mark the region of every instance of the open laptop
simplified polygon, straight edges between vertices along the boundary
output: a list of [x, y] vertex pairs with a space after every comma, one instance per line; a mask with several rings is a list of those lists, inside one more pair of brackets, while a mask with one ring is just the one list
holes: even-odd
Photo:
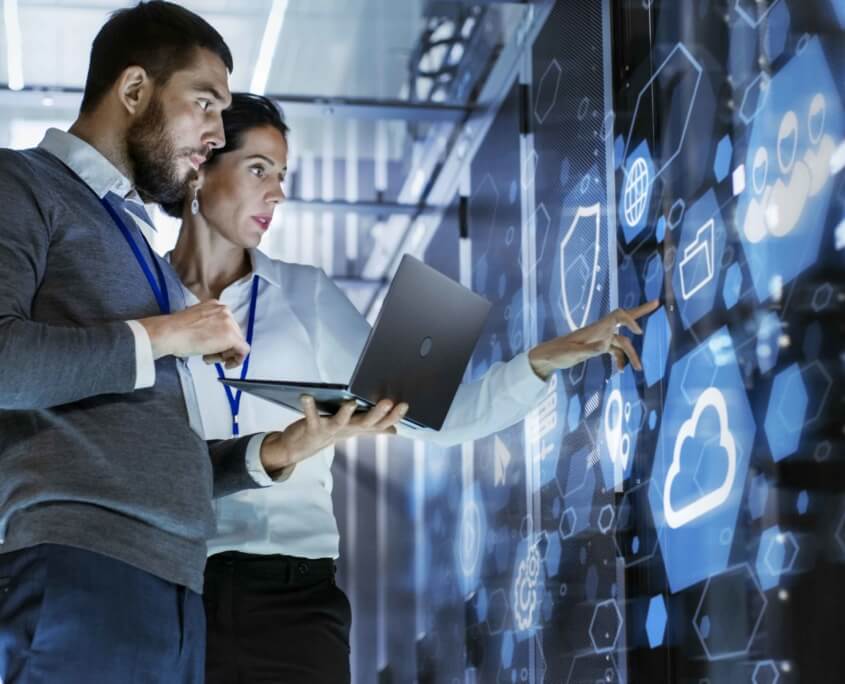
[[321, 413], [335, 413], [345, 401], [356, 400], [361, 410], [366, 410], [382, 399], [409, 403], [409, 411], [402, 422], [410, 426], [439, 430], [442, 426], [491, 307], [488, 301], [413, 257], [405, 255], [389, 288], [378, 317], [348, 385], [297, 381], [220, 379], [222, 383], [301, 412], [300, 396], [304, 394], [313, 396]]

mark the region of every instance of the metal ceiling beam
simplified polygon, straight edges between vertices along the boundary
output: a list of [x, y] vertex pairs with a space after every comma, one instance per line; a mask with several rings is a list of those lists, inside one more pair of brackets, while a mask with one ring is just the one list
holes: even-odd
[[[302, 118], [331, 116], [343, 119], [352, 119], [424, 121], [440, 123], [463, 121], [472, 110], [467, 107], [427, 103], [412, 103], [400, 100], [389, 100], [361, 98], [342, 98], [296, 95], [268, 94], [269, 97], [280, 104], [288, 117]], [[42, 108], [46, 111], [58, 111], [75, 115], [78, 111], [82, 95], [82, 88], [65, 88], [52, 86], [38, 87], [27, 87], [21, 90], [11, 90], [6, 83], [0, 86], [0, 108]]]
[[436, 212], [435, 208], [416, 205], [391, 202], [332, 200], [323, 200], [319, 199], [307, 200], [299, 198], [289, 198], [285, 200], [285, 206], [291, 206], [301, 211], [330, 211], [340, 213], [347, 213], [352, 212], [360, 214], [387, 216], [400, 215], [407, 215], [416, 216]]

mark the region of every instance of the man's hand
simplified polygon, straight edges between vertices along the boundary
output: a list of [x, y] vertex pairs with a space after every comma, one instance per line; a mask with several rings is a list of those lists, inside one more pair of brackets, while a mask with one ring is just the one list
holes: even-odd
[[601, 354], [609, 353], [613, 355], [620, 371], [628, 360], [637, 371], [643, 369], [640, 360], [630, 340], [617, 332], [620, 327], [624, 326], [636, 334], [643, 334], [637, 320], [655, 311], [659, 305], [659, 300], [653, 300], [630, 310], [618, 309], [597, 322], [567, 335], [556, 338], [540, 344], [529, 352], [529, 359], [533, 369], [538, 376], [545, 380], [556, 370], [571, 367]]
[[320, 416], [313, 398], [304, 394], [301, 401], [305, 417], [291, 424], [282, 432], [270, 433], [263, 441], [261, 451], [261, 460], [268, 472], [273, 473], [293, 465], [337, 442], [354, 437], [379, 434], [396, 434], [395, 426], [407, 413], [409, 406], [405, 403], [395, 404], [389, 400], [381, 400], [371, 409], [365, 412], [355, 413], [357, 406], [355, 401], [346, 401], [334, 416]]
[[240, 366], [249, 351], [249, 347], [244, 338], [228, 307], [215, 300], [210, 300], [173, 314], [142, 319], [138, 321], [146, 329], [151, 341], [155, 359], [170, 355], [181, 357], [203, 355], [206, 363], [223, 362], [228, 369]]

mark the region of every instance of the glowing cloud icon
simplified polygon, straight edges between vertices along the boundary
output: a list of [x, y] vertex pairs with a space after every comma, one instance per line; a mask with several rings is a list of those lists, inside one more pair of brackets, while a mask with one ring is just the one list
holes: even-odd
[[[682, 424], [675, 443], [672, 462], [669, 468], [663, 490], [663, 505], [666, 522], [673, 530], [681, 527], [722, 505], [728, 498], [736, 478], [737, 464], [736, 443], [728, 427], [728, 416], [726, 403], [721, 391], [711, 386], [700, 395], [694, 407], [692, 416]], [[720, 433], [719, 444], [726, 452], [728, 460], [728, 468], [724, 482], [715, 490], [710, 492], [677, 510], [672, 506], [671, 493], [673, 484], [681, 470], [681, 453], [685, 441], [695, 436], [697, 426], [703, 412], [708, 408], [714, 408], [718, 416]]]

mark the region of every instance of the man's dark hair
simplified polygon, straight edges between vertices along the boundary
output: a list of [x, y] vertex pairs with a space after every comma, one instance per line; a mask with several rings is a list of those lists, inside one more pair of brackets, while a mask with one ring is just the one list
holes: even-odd
[[189, 66], [198, 48], [206, 49], [219, 56], [230, 73], [233, 68], [232, 55], [221, 35], [201, 17], [176, 4], [159, 0], [152, 0], [133, 7], [116, 11], [101, 29], [93, 42], [81, 111], [85, 112], [95, 108], [124, 70], [131, 66], [141, 66], [159, 86], [166, 84], [173, 73]]
[[[275, 128], [287, 143], [289, 129], [279, 107], [269, 98], [255, 94], [234, 92], [230, 107], [222, 112], [222, 118], [226, 142], [224, 147], [213, 149], [204, 165], [207, 168], [213, 166], [220, 156], [243, 147], [243, 136], [249, 131], [257, 128], [270, 127]], [[183, 207], [181, 203], [161, 203], [162, 209], [169, 215], [177, 218], [182, 216]]]

